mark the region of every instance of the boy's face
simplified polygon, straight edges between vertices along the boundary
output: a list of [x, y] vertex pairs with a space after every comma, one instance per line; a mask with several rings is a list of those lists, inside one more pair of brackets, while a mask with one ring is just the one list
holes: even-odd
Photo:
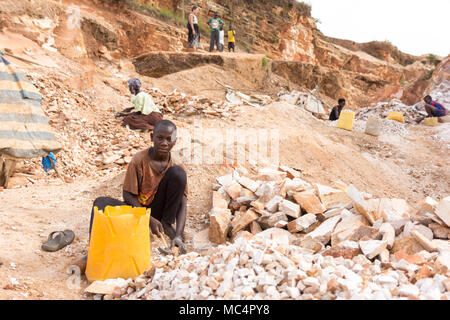
[[160, 128], [155, 132], [151, 133], [151, 140], [153, 143], [157, 154], [161, 156], [167, 155], [171, 151], [175, 144], [177, 140], [177, 130], [172, 127], [165, 126]]
[[424, 98], [425, 103], [430, 104], [431, 102], [431, 98], [429, 97], [425, 97], [427, 98]]

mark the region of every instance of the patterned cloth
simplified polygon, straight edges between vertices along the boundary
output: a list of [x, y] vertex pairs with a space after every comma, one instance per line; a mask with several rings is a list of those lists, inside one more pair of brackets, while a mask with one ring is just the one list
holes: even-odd
[[434, 108], [433, 116], [436, 117], [443, 117], [447, 115], [447, 111], [445, 107], [442, 105], [434, 101], [432, 101], [431, 104]]

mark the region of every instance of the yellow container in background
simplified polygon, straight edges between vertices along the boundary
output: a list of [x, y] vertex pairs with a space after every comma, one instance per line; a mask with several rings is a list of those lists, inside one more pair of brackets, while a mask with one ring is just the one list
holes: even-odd
[[389, 120], [394, 120], [402, 123], [406, 122], [404, 120], [403, 113], [399, 112], [389, 112], [388, 117]]
[[355, 118], [355, 113], [351, 111], [342, 111], [338, 120], [337, 127], [340, 128], [347, 130], [352, 131]]
[[94, 219], [91, 234], [86, 271], [86, 276], [90, 282], [97, 281], [103, 281], [107, 279], [126, 278], [134, 278], [150, 268], [151, 264], [151, 249], [149, 225], [150, 217], [150, 209], [127, 206], [112, 207], [108, 206], [103, 212], [99, 211], [97, 207], [94, 208]]
[[437, 126], [438, 124], [438, 118], [436, 117], [431, 117], [429, 118], [425, 118], [424, 120], [424, 124], [427, 126]]

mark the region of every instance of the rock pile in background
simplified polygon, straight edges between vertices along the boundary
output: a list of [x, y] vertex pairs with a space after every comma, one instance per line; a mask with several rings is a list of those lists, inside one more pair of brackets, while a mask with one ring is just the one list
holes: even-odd
[[382, 102], [372, 107], [363, 108], [358, 111], [356, 115], [356, 120], [367, 120], [371, 116], [375, 116], [379, 118], [387, 118], [390, 111], [391, 112], [402, 112], [406, 123], [414, 123], [417, 118], [421, 116], [427, 116], [423, 103], [419, 103], [415, 105], [411, 106], [406, 105], [399, 100], [394, 99], [389, 102]]
[[169, 113], [188, 116], [197, 115], [213, 116], [223, 118], [229, 118], [236, 115], [237, 109], [232, 104], [225, 101], [216, 101], [206, 98], [202, 98], [195, 96], [189, 96], [183, 93], [179, 93], [176, 89], [172, 92], [167, 94], [162, 92], [157, 88], [151, 88], [148, 93], [150, 94], [156, 104], [162, 109], [163, 113]]
[[[133, 131], [121, 126], [122, 118], [114, 118], [114, 112], [128, 107], [128, 105], [118, 106], [99, 105], [94, 95], [80, 92], [66, 85], [60, 78], [49, 75], [44, 76], [30, 72], [30, 80], [40, 91], [43, 97], [42, 107], [58, 139], [63, 144], [63, 149], [57, 155], [57, 165], [67, 182], [78, 176], [95, 176], [105, 174], [109, 171], [119, 170], [131, 161], [132, 155], [148, 146], [149, 140], [148, 133]], [[233, 106], [227, 102], [218, 102], [197, 97], [192, 97], [175, 91], [166, 95], [156, 88], [152, 88], [149, 92], [156, 104], [160, 106], [164, 114], [189, 116], [196, 115], [225, 118], [234, 116], [238, 106]], [[44, 173], [40, 159], [24, 160], [21, 172], [36, 178]]]

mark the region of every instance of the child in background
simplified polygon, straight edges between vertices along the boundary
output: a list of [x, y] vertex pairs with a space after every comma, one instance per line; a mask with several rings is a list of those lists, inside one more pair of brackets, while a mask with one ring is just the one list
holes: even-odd
[[219, 43], [218, 50], [219, 52], [223, 52], [224, 46], [224, 34], [223, 25], [221, 24], [219, 28]]
[[235, 40], [236, 32], [233, 27], [234, 26], [230, 25], [228, 33], [228, 49], [230, 53], [232, 48], [234, 53], [235, 51]]

